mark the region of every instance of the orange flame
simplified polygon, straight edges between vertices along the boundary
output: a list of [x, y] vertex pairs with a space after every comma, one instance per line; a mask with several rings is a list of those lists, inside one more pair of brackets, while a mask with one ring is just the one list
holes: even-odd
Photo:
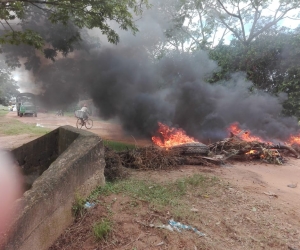
[[244, 131], [239, 128], [238, 123], [234, 123], [230, 125], [227, 130], [231, 132], [235, 135], [237, 135], [243, 140], [249, 142], [251, 141], [264, 142], [264, 140], [257, 136], [255, 136], [251, 135], [250, 131]]
[[288, 138], [288, 143], [291, 144], [296, 144], [300, 145], [300, 135], [291, 135], [289, 139]]
[[197, 140], [191, 137], [187, 136], [185, 131], [182, 129], [171, 128], [166, 125], [162, 123], [158, 122], [158, 126], [159, 126], [157, 133], [160, 135], [156, 136], [153, 136], [152, 139], [153, 143], [158, 146], [167, 148], [185, 143], [198, 142]]

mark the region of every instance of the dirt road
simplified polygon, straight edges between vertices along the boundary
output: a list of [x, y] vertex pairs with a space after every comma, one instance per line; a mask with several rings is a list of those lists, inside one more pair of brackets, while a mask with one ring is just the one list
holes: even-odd
[[[116, 121], [112, 120], [108, 121], [104, 121], [100, 119], [95, 117], [91, 117], [93, 120], [93, 128], [88, 131], [98, 134], [102, 139], [107, 140], [114, 140], [133, 144], [144, 145], [151, 145], [151, 140], [143, 139], [136, 138], [129, 134], [125, 133], [120, 125]], [[69, 125], [75, 127], [77, 119], [75, 117], [65, 116], [57, 116], [52, 113], [39, 113], [37, 117], [18, 117], [16, 112], [9, 112], [6, 117], [18, 120], [25, 123], [43, 127], [51, 129], [55, 129], [60, 126]], [[5, 148], [9, 149], [17, 147], [28, 141], [35, 139], [36, 137], [29, 135], [20, 135], [16, 136], [0, 136], [0, 145]]]
[[[224, 180], [224, 179], [236, 186], [247, 196], [251, 197], [258, 202], [262, 201], [272, 205], [272, 209], [269, 213], [272, 218], [278, 218], [277, 221], [284, 220], [285, 226], [289, 227], [290, 225], [297, 230], [300, 216], [300, 159], [288, 158], [286, 163], [282, 165], [275, 165], [258, 162], [231, 162], [225, 166], [218, 167], [211, 169], [187, 166], [175, 171], [162, 174], [157, 172], [147, 173], [147, 178], [151, 178], [151, 174], [156, 179], [162, 178], [167, 179], [171, 176], [179, 177], [205, 171], [208, 171]], [[94, 126], [90, 131], [107, 140], [114, 140], [132, 143], [136, 143], [141, 146], [150, 145], [152, 141], [138, 139], [126, 134], [121, 127], [116, 121], [104, 121], [94, 118]], [[18, 117], [15, 112], [11, 112], [5, 117], [19, 120], [22, 122], [45, 127], [50, 129], [54, 129], [60, 126], [67, 125], [75, 126], [76, 121], [75, 117], [70, 117], [66, 116], [62, 117], [51, 114], [38, 114], [38, 117]], [[0, 136], [0, 145], [6, 149], [17, 147], [37, 137], [30, 135], [19, 135], [17, 136]], [[236, 213], [239, 209], [228, 208], [227, 212], [227, 216], [235, 220]], [[214, 216], [225, 217], [224, 212], [214, 207]], [[300, 246], [300, 239], [294, 239], [295, 246]], [[260, 249], [288, 249], [286, 248], [266, 248], [262, 246]], [[299, 237], [299, 231], [295, 236]], [[230, 192], [236, 189], [229, 189]], [[257, 227], [253, 225], [253, 230]], [[169, 248], [173, 250], [179, 248]], [[237, 248], [241, 250], [247, 248]], [[234, 249], [232, 248], [222, 248], [225, 249]], [[141, 173], [143, 177], [146, 174]], [[288, 186], [292, 184], [293, 188]], [[290, 233], [289, 237], [293, 237]]]
[[[246, 189], [250, 189], [257, 193], [271, 192], [277, 194], [280, 200], [283, 199], [290, 204], [296, 206], [300, 206], [300, 159], [289, 158], [284, 165], [263, 164], [258, 162], [245, 162], [247, 163], [233, 162], [230, 166], [220, 168], [217, 172], [221, 175]], [[146, 145], [151, 145], [151, 140], [139, 139], [125, 133], [120, 125], [115, 121], [103, 121], [98, 118], [94, 118], [94, 123], [93, 127], [90, 131], [98, 135], [102, 138], [108, 140], [113, 140], [131, 143], [145, 146]], [[77, 118], [68, 116], [57, 116], [54, 114], [39, 113], [37, 117], [18, 117], [14, 111], [7, 114], [7, 118], [11, 118], [16, 119], [22, 122], [45, 127], [50, 129], [54, 129], [60, 126], [67, 125], [75, 126]], [[17, 136], [4, 136], [0, 137], [0, 144], [10, 148], [18, 146], [35, 138], [34, 136], [28, 135], [19, 135]], [[299, 182], [299, 187], [293, 188], [287, 186], [291, 184], [297, 185]]]

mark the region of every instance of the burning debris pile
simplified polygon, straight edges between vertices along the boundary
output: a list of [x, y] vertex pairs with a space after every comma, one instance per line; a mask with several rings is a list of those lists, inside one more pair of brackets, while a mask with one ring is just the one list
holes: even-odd
[[230, 159], [245, 160], [261, 160], [264, 162], [275, 164], [283, 164], [285, 160], [283, 156], [287, 152], [292, 153], [295, 157], [299, 158], [299, 154], [292, 147], [285, 145], [277, 145], [255, 141], [245, 141], [236, 135], [233, 135], [232, 137], [224, 139], [224, 140], [214, 143], [209, 146], [211, 155], [222, 155], [221, 159], [226, 160]]
[[[220, 141], [207, 145], [204, 144], [191, 137], [187, 136], [184, 130], [175, 128], [171, 128], [159, 122], [158, 127], [157, 135], [152, 137], [154, 145], [150, 147], [143, 147], [125, 151], [118, 153], [117, 157], [123, 167], [144, 170], [157, 170], [170, 169], [180, 165], [202, 165], [211, 166], [223, 164], [229, 160], [241, 160], [245, 161], [256, 160], [260, 160], [267, 163], [276, 164], [283, 164], [285, 160], [284, 156], [293, 156], [300, 159], [299, 148], [296, 143], [276, 144], [267, 142], [256, 136], [252, 136], [250, 132], [239, 129], [238, 124], [232, 124], [228, 129], [230, 136]], [[295, 136], [292, 142], [295, 142]]]
[[290, 154], [297, 158], [300, 158], [297, 147], [295, 147], [295, 144], [288, 145], [287, 142], [285, 145], [281, 144], [276, 144], [269, 142], [267, 142], [256, 136], [252, 136], [250, 132], [239, 129], [238, 124], [234, 123], [229, 127], [230, 137], [218, 142], [209, 145], [211, 155], [222, 155], [224, 160], [232, 159], [249, 160], [261, 160], [268, 163], [277, 164], [283, 164], [285, 160], [283, 156]]

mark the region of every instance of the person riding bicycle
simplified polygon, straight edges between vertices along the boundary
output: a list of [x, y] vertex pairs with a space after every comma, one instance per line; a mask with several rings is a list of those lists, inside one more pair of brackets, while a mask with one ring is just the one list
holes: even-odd
[[82, 112], [83, 110], [83, 116], [79, 119], [81, 119], [82, 126], [87, 119], [88, 119], [88, 115], [90, 114], [86, 104], [85, 103], [81, 109]]

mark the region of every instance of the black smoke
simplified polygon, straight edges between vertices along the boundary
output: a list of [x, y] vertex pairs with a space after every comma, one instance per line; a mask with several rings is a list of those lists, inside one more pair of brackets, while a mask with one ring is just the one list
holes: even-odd
[[[118, 118], [125, 131], [132, 135], [149, 138], [156, 131], [158, 122], [162, 122], [170, 126], [183, 128], [188, 134], [202, 141], [213, 141], [222, 139], [228, 135], [226, 129], [232, 122], [238, 122], [243, 129], [249, 129], [255, 134], [267, 139], [287, 140], [288, 135], [298, 133], [298, 124], [295, 118], [281, 116], [284, 96], [276, 97], [260, 91], [250, 92], [252, 84], [248, 82], [243, 74], [236, 74], [227, 82], [212, 84], [206, 82], [218, 68], [215, 62], [210, 60], [206, 52], [200, 51], [193, 53], [186, 53], [170, 49], [166, 55], [157, 60], [155, 56], [157, 50], [165, 41], [164, 32], [173, 24], [167, 22], [165, 16], [154, 6], [137, 23], [140, 30], [135, 37], [128, 32], [120, 31], [121, 43], [116, 46], [105, 43], [100, 33], [93, 30], [93, 35], [102, 38], [100, 48], [84, 46], [86, 40], [92, 40], [82, 36], [82, 47], [90, 48], [80, 52], [76, 51], [67, 58], [59, 58], [53, 63], [43, 64], [41, 69], [34, 71], [35, 80], [44, 91], [43, 98], [50, 105], [66, 105], [79, 99], [83, 94], [91, 97], [98, 108], [100, 117], [104, 119]], [[55, 33], [54, 27], [51, 31]], [[68, 50], [73, 52], [73, 48]]]
[[130, 134], [148, 137], [152, 135], [157, 128], [157, 122], [163, 122], [170, 126], [181, 127], [190, 135], [204, 141], [213, 141], [221, 139], [227, 136], [226, 128], [233, 122], [239, 122], [242, 129], [249, 129], [255, 134], [267, 139], [285, 140], [289, 135], [297, 132], [298, 124], [295, 118], [281, 116], [283, 96], [275, 97], [260, 91], [250, 92], [251, 83], [246, 80], [243, 74], [233, 75], [230, 81], [211, 85], [206, 80], [217, 68], [216, 63], [209, 59], [207, 53], [200, 51], [192, 55], [187, 53], [174, 53], [156, 61], [151, 60], [145, 50], [121, 47], [106, 49], [94, 54], [90, 60], [82, 63], [82, 70], [85, 80], [84, 85], [100, 112], [100, 116], [105, 119], [118, 117], [124, 129]]

